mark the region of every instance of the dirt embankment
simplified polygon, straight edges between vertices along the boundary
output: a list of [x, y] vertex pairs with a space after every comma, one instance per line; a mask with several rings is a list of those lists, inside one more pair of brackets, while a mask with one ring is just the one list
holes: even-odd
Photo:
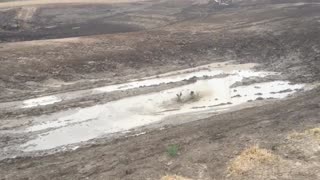
[[34, 5], [41, 5], [60, 4], [101, 4], [120, 3], [127, 3], [138, 2], [142, 2], [145, 0], [95, 0], [91, 1], [87, 0], [30, 0], [26, 1], [22, 0], [15, 0], [11, 1], [0, 1], [1, 2], [0, 7], [3, 8], [14, 7], [18, 7]]
[[[1, 98], [4, 100], [12, 98], [18, 98], [22, 96], [31, 95], [34, 90], [38, 90], [47, 93], [54, 90], [45, 86], [44, 82], [54, 79], [60, 81], [75, 82], [79, 80], [108, 79], [111, 83], [122, 81], [131, 77], [137, 78], [172, 70], [219, 60], [236, 60], [240, 62], [252, 62], [259, 63], [268, 70], [283, 72], [286, 77], [295, 82], [314, 82], [318, 80], [320, 72], [319, 68], [320, 38], [318, 34], [319, 24], [317, 16], [319, 5], [273, 5], [264, 6], [234, 7], [220, 10], [200, 20], [188, 21], [169, 26], [162, 30], [156, 30], [116, 35], [95, 36], [88, 38], [71, 39], [64, 41], [47, 41], [1, 44], [1, 65], [0, 86], [2, 90]], [[67, 89], [86, 88], [98, 83], [86, 82], [63, 87]]]
[[[206, 6], [193, 0], [187, 1], [155, 1], [144, 2], [140, 1], [136, 2], [129, 1], [125, 3], [121, 2], [115, 3], [110, 3], [107, 1], [101, 4], [93, 2], [83, 3], [73, 3], [65, 5], [63, 2], [44, 5], [38, 5], [19, 7], [5, 8], [1, 8], [1, 2], [0, 7], [1, 21], [3, 22], [0, 26], [0, 42], [12, 42], [34, 40], [74, 37], [103, 34], [112, 34], [119, 33], [134, 32], [157, 28], [165, 26], [188, 19], [201, 16], [201, 11], [207, 15], [208, 8], [203, 8]], [[214, 7], [218, 4], [214, 2], [210, 7]], [[194, 7], [199, 7], [199, 9], [194, 10]]]
[[[221, 7], [192, 4], [177, 0], [158, 4], [148, 4], [138, 12], [145, 12], [153, 7], [151, 14], [160, 8], [158, 12], [176, 20], [172, 21], [159, 21], [150, 25], [154, 18], [148, 21], [141, 16], [124, 14], [135, 18], [134, 22], [149, 30], [119, 34], [99, 35], [87, 37], [53, 40], [5, 43], [0, 43], [0, 101], [6, 101], [54, 93], [95, 87], [158, 74], [172, 70], [185, 68], [216, 61], [234, 60], [241, 63], [253, 62], [261, 64], [260, 69], [283, 72], [282, 78], [294, 82], [311, 83], [320, 81], [320, 43], [319, 28], [320, 5], [311, 1], [300, 2], [284, 0], [275, 2], [269, 1], [254, 2], [242, 1], [231, 6]], [[317, 129], [320, 125], [320, 97], [318, 88], [299, 96], [265, 105], [219, 115], [198, 121], [177, 126], [168, 126], [161, 130], [155, 130], [139, 136], [123, 137], [111, 140], [101, 139], [94, 145], [89, 145], [70, 152], [63, 152], [50, 155], [9, 159], [0, 162], [0, 173], [4, 179], [123, 179], [159, 179], [166, 175], [174, 174], [194, 179], [319, 179], [319, 142]], [[5, 11], [6, 15], [0, 22], [16, 17], [16, 11]], [[2, 135], [3, 145], [8, 140]], [[53, 82], [62, 86], [51, 87]], [[66, 18], [53, 16], [55, 20]], [[38, 10], [31, 19], [37, 18]], [[50, 7], [58, 10], [62, 7]], [[71, 32], [67, 37], [75, 35]]]

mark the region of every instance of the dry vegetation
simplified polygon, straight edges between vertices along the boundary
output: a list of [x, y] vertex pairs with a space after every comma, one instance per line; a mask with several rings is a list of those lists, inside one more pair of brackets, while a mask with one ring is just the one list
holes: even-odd
[[161, 180], [191, 180], [193, 179], [186, 178], [181, 176], [175, 175], [167, 175], [163, 177], [162, 176]]
[[230, 174], [233, 175], [242, 175], [253, 169], [262, 165], [269, 165], [277, 162], [278, 158], [277, 156], [273, 154], [269, 151], [265, 149], [263, 149], [256, 145], [254, 145], [245, 150], [237, 157], [232, 161], [228, 169]]
[[312, 128], [314, 129], [309, 129], [304, 131], [304, 132], [301, 133], [297, 132], [292, 132], [294, 133], [289, 134], [288, 139], [291, 140], [300, 140], [306, 138], [312, 138], [316, 140], [320, 140], [320, 128]]
[[288, 154], [296, 154], [300, 157], [309, 161], [313, 160], [317, 161], [317, 160], [319, 156], [320, 148], [320, 143], [319, 145], [320, 139], [320, 128], [311, 128], [313, 129], [308, 129], [302, 132], [294, 132], [288, 135], [285, 145], [284, 143], [281, 148], [282, 151], [287, 153]]
[[[250, 147], [241, 152], [238, 156], [231, 161], [228, 167], [228, 176], [234, 179], [268, 179], [271, 177], [280, 177], [284, 179], [299, 179], [298, 175], [309, 174], [305, 172], [315, 171], [315, 169], [319, 169], [318, 156], [317, 154], [320, 152], [320, 147], [319, 143], [320, 139], [320, 128], [314, 128], [312, 129], [308, 129], [302, 132], [296, 132], [290, 133], [286, 139], [279, 144], [276, 151], [272, 152], [266, 149], [263, 149], [256, 145]], [[301, 157], [297, 159], [290, 157], [295, 157], [297, 156]]]

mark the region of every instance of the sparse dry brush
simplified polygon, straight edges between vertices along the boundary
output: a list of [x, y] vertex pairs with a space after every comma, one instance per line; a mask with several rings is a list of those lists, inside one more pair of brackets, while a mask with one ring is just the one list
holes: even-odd
[[175, 175], [167, 175], [163, 177], [159, 180], [191, 180], [193, 179], [186, 178], [181, 176]]
[[256, 167], [263, 165], [270, 165], [278, 161], [278, 157], [270, 152], [269, 150], [259, 148], [259, 146], [258, 145], [254, 145], [245, 150], [231, 162], [228, 168], [229, 174], [232, 175], [241, 175], [245, 174]]
[[[244, 150], [235, 158], [228, 164], [228, 170], [227, 168], [228, 177], [233, 177], [230, 179], [267, 179], [272, 176], [279, 177], [285, 177], [289, 179], [295, 176], [295, 175], [307, 172], [313, 169], [317, 169], [319, 167], [318, 163], [309, 163], [312, 161], [317, 161], [317, 157], [319, 152], [320, 132], [320, 128], [314, 128], [312, 129], [308, 129], [302, 132], [295, 132], [288, 134], [287, 139], [281, 142], [277, 147], [277, 151], [283, 152], [279, 154], [274, 154], [269, 150], [261, 148], [257, 145], [252, 146]], [[295, 160], [284, 158], [282, 158], [285, 153], [287, 157], [288, 156], [296, 156], [298, 153], [300, 158], [299, 160]]]
[[308, 129], [302, 132], [296, 132], [290, 133], [287, 137], [287, 143], [282, 146], [283, 151], [285, 151], [288, 153], [293, 153], [297, 154], [298, 153], [300, 157], [303, 157], [303, 159], [309, 160], [313, 159], [318, 156], [318, 155], [320, 151], [320, 128], [311, 128], [313, 129]]
[[294, 133], [289, 134], [288, 139], [292, 139], [290, 140], [297, 139], [295, 140], [299, 139], [302, 139], [308, 137], [310, 137], [320, 141], [320, 128], [315, 128], [311, 129], [308, 129], [301, 133], [297, 132], [292, 132]]

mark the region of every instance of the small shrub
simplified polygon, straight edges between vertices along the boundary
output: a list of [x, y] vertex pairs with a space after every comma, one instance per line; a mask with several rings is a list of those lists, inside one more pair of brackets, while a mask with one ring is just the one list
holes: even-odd
[[178, 155], [178, 151], [179, 149], [178, 145], [170, 145], [167, 149], [167, 151], [168, 155], [172, 157], [176, 157]]

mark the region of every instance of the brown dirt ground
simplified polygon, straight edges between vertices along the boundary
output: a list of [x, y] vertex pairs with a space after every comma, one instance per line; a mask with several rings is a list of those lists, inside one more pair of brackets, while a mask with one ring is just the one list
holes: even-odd
[[[67, 17], [74, 15], [75, 24], [65, 17], [54, 14], [41, 15], [39, 8], [32, 19], [37, 19], [37, 23], [31, 21], [20, 29], [9, 29], [17, 27], [14, 20], [18, 9], [0, 11], [0, 22], [8, 24], [0, 32], [0, 73], [0, 101], [4, 102], [60, 92], [98, 87], [106, 84], [123, 82], [129, 79], [143, 77], [211, 62], [231, 60], [242, 63], [252, 62], [259, 63], [261, 69], [282, 72], [284, 78], [294, 82], [313, 83], [320, 81], [320, 6], [317, 1], [262, 0], [258, 2], [252, 1], [235, 1], [233, 5], [222, 7], [213, 2], [203, 5], [194, 5], [192, 1], [170, 1], [148, 2], [137, 4], [116, 5], [117, 13], [108, 15], [107, 23], [122, 20], [120, 25], [135, 24], [141, 28], [130, 31], [113, 34], [103, 31], [98, 32], [88, 28], [78, 34], [63, 30], [83, 24], [91, 26], [90, 22], [96, 19], [96, 24], [101, 24], [106, 12], [97, 15], [100, 9], [92, 5], [87, 19], [80, 22], [84, 9], [89, 5], [68, 5], [69, 9], [58, 6], [42, 7], [55, 9], [61, 14], [69, 13]], [[222, 114], [198, 121], [176, 126], [169, 126], [162, 130], [153, 130], [144, 135], [133, 137], [121, 137], [111, 140], [103, 139], [93, 145], [88, 145], [71, 152], [66, 152], [49, 155], [8, 159], [0, 162], [0, 179], [120, 179], [137, 180], [148, 179], [155, 180], [168, 175], [176, 175], [192, 179], [244, 179], [319, 179], [320, 150], [318, 140], [312, 139], [311, 135], [298, 139], [290, 138], [294, 132], [301, 133], [320, 126], [320, 88], [295, 97], [265, 105]], [[265, 163], [258, 162], [259, 166], [239, 174], [229, 174], [230, 165], [248, 148], [256, 145], [279, 158], [279, 162]], [[50, 33], [61, 32], [58, 36], [52, 37], [37, 28], [49, 26], [59, 21], [62, 25]], [[58, 88], [47, 87], [44, 83], [53, 80], [63, 82], [77, 82]], [[178, 157], [169, 157], [165, 149], [171, 144], [179, 146]], [[163, 15], [165, 18], [147, 20], [146, 12], [156, 15]], [[41, 40], [55, 38], [68, 38], [57, 40]], [[142, 4], [144, 6], [135, 11], [133, 9]], [[133, 11], [129, 16], [127, 10]], [[0, 140], [6, 142], [2, 135]], [[87, 80], [98, 80], [93, 83]]]
[[0, 4], [0, 8], [17, 7], [27, 6], [34, 5], [39, 5], [58, 4], [103, 4], [108, 3], [106, 4], [113, 3], [124, 3], [137, 2], [141, 2], [145, 0], [14, 0], [9, 2], [7, 2], [5, 1]]

